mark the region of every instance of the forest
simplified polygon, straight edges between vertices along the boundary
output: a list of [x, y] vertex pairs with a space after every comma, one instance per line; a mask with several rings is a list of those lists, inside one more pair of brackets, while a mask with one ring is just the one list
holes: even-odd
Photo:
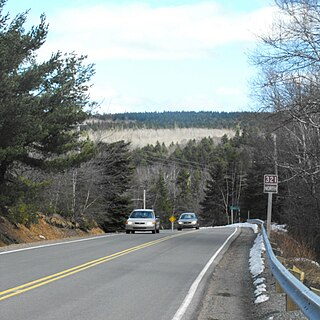
[[[35, 59], [37, 51], [46, 40], [48, 29], [46, 17], [42, 15], [40, 24], [26, 31], [24, 26], [28, 13], [23, 13], [11, 20], [3, 12], [6, 1], [0, 1], [0, 215], [14, 223], [28, 226], [36, 222], [40, 213], [49, 216], [58, 214], [70, 220], [75, 226], [86, 230], [98, 225], [107, 232], [123, 230], [125, 220], [132, 209], [142, 205], [142, 194], [146, 191], [148, 207], [154, 208], [161, 218], [163, 227], [169, 227], [168, 217], [186, 210], [198, 213], [202, 226], [213, 226], [231, 223], [231, 208], [237, 208], [234, 212], [234, 221], [245, 221], [248, 217], [266, 219], [267, 195], [263, 193], [263, 175], [277, 173], [279, 177], [279, 193], [274, 195], [272, 221], [285, 224], [298, 243], [305, 243], [320, 256], [320, 95], [318, 82], [320, 78], [319, 30], [320, 10], [315, 1], [298, 1], [280, 0], [276, 2], [283, 15], [276, 20], [273, 33], [260, 37], [260, 47], [250, 56], [260, 74], [255, 83], [258, 111], [253, 113], [185, 112], [142, 113], [109, 115], [93, 115], [90, 111], [95, 105], [89, 96], [90, 80], [95, 72], [93, 64], [86, 64], [86, 57], [73, 54], [52, 53], [50, 60], [40, 63]], [[174, 144], [166, 145], [160, 141], [155, 144], [132, 149], [128, 142], [120, 141], [110, 143], [90, 140], [83, 124], [95, 117], [98, 131], [100, 122], [118, 128], [129, 126], [149, 128], [186, 127], [231, 128], [236, 132], [233, 138], [224, 136], [217, 145], [210, 136], [199, 141], [191, 140], [184, 145]]]
[[175, 128], [204, 128], [227, 129], [231, 129], [243, 124], [252, 126], [257, 125], [260, 118], [264, 118], [268, 112], [235, 112], [191, 111], [166, 111], [162, 112], [143, 112], [114, 114], [95, 114], [93, 118], [90, 122], [90, 128], [93, 130], [101, 130], [121, 128], [132, 128], [137, 129], [142, 128], [155, 129], [164, 128], [168, 129]]

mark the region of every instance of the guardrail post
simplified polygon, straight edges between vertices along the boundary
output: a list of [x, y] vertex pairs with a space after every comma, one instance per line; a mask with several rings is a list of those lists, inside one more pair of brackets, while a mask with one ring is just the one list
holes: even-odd
[[284, 293], [284, 292], [281, 287], [279, 283], [276, 281], [275, 284], [275, 289], [276, 293]]
[[[296, 267], [294, 265], [292, 269], [288, 269], [295, 277], [303, 283], [305, 277], [305, 273]], [[286, 311], [290, 311], [299, 310], [299, 309], [293, 301], [286, 295]]]
[[[276, 293], [284, 293], [284, 292], [279, 283], [276, 280], [275, 287]], [[276, 258], [280, 261], [282, 265], [286, 266], [287, 263], [285, 262], [288, 261], [284, 258], [280, 256], [276, 256]]]
[[293, 271], [298, 273], [299, 274], [301, 275], [297, 278], [303, 283], [305, 279], [305, 275], [304, 271], [300, 270], [300, 269], [293, 265], [292, 269]]

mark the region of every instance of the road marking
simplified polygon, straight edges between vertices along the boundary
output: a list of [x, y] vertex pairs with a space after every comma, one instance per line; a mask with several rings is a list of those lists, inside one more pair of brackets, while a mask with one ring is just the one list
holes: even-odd
[[192, 231], [192, 232], [176, 234], [148, 242], [117, 252], [113, 254], [89, 261], [85, 263], [45, 277], [23, 284], [13, 288], [7, 289], [1, 292], [0, 293], [0, 301], [20, 294], [37, 288], [55, 281], [69, 276], [88, 269], [98, 265], [112, 260], [130, 253], [147, 247], [152, 246], [171, 239], [177, 237], [199, 231]]
[[222, 245], [215, 253], [208, 262], [197, 277], [191, 286], [187, 294], [187, 295], [181, 305], [172, 319], [173, 320], [181, 320], [190, 304], [202, 279], [209, 268], [215, 259], [228, 242], [237, 231], [237, 227], [234, 232], [230, 235]]
[[108, 235], [98, 236], [87, 238], [74, 240], [68, 241], [60, 242], [49, 244], [41, 245], [30, 247], [17, 249], [8, 251], [0, 252], [0, 255], [8, 254], [13, 253], [24, 251], [31, 250], [48, 247], [55, 246], [63, 245], [73, 243], [87, 241], [96, 240], [102, 238], [110, 237], [115, 236], [120, 234], [110, 234]]

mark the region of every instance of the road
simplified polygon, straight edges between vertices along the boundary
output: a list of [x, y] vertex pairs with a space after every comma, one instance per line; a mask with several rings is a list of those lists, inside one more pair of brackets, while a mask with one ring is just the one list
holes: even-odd
[[33, 248], [28, 250], [0, 253], [0, 319], [13, 320], [56, 320], [73, 319], [80, 320], [99, 319], [166, 320], [188, 318], [196, 310], [200, 297], [201, 289], [205, 285], [207, 271], [194, 296], [192, 291], [200, 280], [201, 273], [210, 260], [214, 259], [217, 251], [224, 243], [228, 245], [235, 230], [231, 228], [174, 231], [163, 231], [159, 234], [144, 233], [128, 234], [115, 234], [78, 241]]

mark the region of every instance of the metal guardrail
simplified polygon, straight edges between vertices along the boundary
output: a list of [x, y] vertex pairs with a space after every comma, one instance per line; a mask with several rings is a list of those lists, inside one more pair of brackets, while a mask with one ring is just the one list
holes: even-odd
[[252, 223], [256, 223], [260, 225], [264, 242], [269, 265], [273, 275], [283, 290], [290, 298], [309, 319], [314, 320], [320, 319], [320, 298], [301, 282], [290, 273], [278, 260], [274, 254], [272, 248], [268, 239], [266, 231], [264, 227], [264, 223], [262, 220], [254, 219], [250, 219], [246, 222]]

